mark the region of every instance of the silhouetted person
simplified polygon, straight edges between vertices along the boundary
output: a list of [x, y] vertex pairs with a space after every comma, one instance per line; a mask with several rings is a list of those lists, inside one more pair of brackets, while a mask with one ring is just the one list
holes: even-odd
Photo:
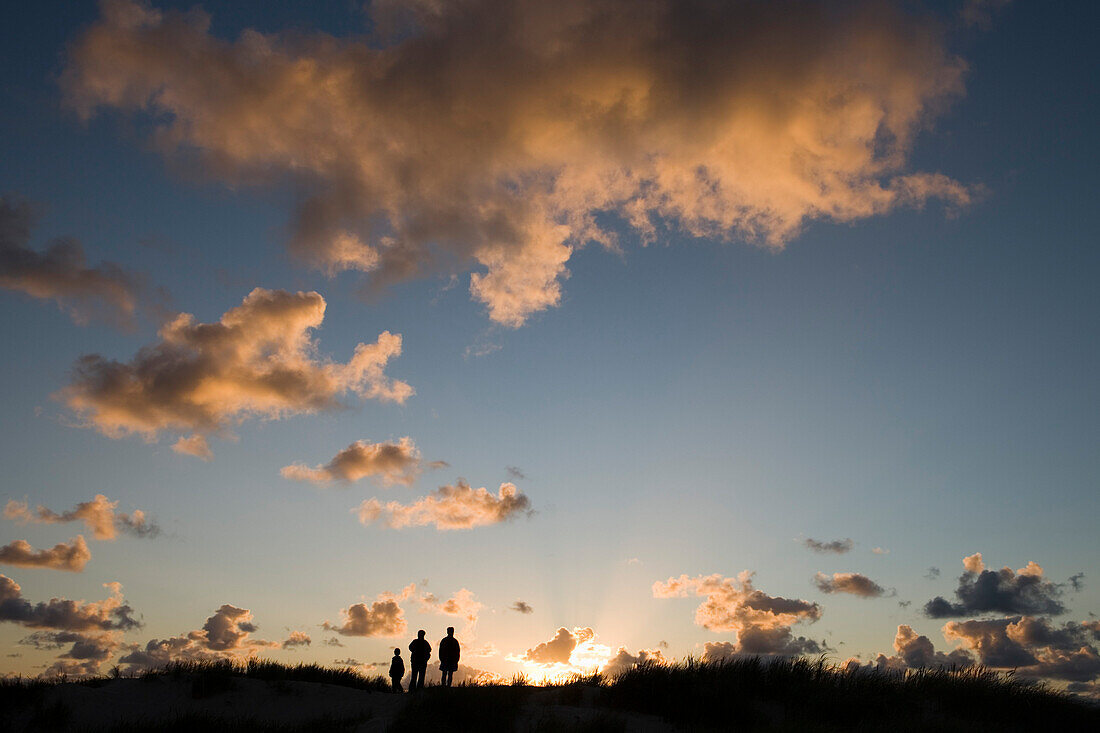
[[392, 691], [398, 693], [404, 692], [401, 682], [405, 672], [405, 668], [403, 660], [400, 655], [400, 648], [395, 648], [389, 672], [392, 684]]
[[460, 657], [460, 646], [458, 641], [454, 636], [454, 627], [447, 627], [447, 635], [439, 642], [438, 651], [442, 676], [442, 686], [451, 687], [453, 673], [457, 670]]
[[427, 664], [431, 655], [431, 645], [425, 640], [425, 630], [419, 630], [417, 638], [409, 644], [411, 672], [410, 692], [423, 688]]

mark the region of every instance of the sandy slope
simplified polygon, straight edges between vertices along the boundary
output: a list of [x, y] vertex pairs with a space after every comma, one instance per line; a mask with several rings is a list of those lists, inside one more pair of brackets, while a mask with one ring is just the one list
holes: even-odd
[[[69, 712], [61, 718], [65, 730], [97, 731], [121, 723], [152, 723], [168, 721], [181, 716], [199, 716], [233, 722], [247, 719], [290, 725], [301, 725], [323, 720], [354, 720], [359, 733], [385, 731], [411, 697], [310, 682], [272, 682], [241, 677], [233, 678], [231, 688], [194, 698], [191, 678], [166, 676], [149, 679], [120, 679], [108, 681], [97, 687], [63, 684], [47, 690], [37, 710], [50, 710], [60, 703]], [[538, 728], [545, 731], [548, 718], [564, 730], [610, 712], [592, 706], [590, 699], [582, 700], [580, 705], [562, 704], [560, 690], [532, 688], [517, 724], [517, 731]], [[655, 717], [619, 712], [609, 714], [624, 722], [626, 730], [647, 733], [674, 730]], [[11, 731], [22, 731], [36, 714], [32, 708], [16, 713], [8, 722]]]

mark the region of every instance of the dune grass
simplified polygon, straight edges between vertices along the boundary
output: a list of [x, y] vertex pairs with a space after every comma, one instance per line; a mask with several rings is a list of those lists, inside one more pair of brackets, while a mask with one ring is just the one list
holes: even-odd
[[[592, 673], [542, 687], [533, 686], [520, 674], [508, 683], [464, 683], [451, 688], [432, 687], [410, 696], [386, 730], [487, 731], [629, 731], [629, 716], [645, 715], [663, 722], [670, 730], [823, 731], [1100, 731], [1100, 707], [1011, 674], [978, 667], [906, 671], [843, 670], [821, 659], [776, 659], [745, 657], [711, 662], [689, 659], [674, 665], [643, 664], [612, 679]], [[329, 668], [314, 664], [289, 665], [254, 658], [245, 662], [217, 661], [179, 662], [130, 676], [154, 682], [168, 678], [189, 682], [194, 699], [230, 692], [239, 678], [250, 678], [280, 685], [296, 681], [338, 685], [368, 692], [389, 693], [389, 681], [380, 676], [365, 676], [353, 668]], [[43, 693], [56, 684], [105, 685], [120, 674], [82, 679], [0, 679], [0, 710], [33, 707], [41, 730], [64, 724], [66, 711], [49, 707]], [[184, 719], [119, 725], [114, 730], [185, 730], [201, 721]], [[243, 720], [237, 725], [223, 724], [225, 730], [296, 730], [300, 728]], [[560, 711], [586, 709], [586, 715], [563, 721]], [[342, 728], [338, 721], [329, 721], [332, 731]]]

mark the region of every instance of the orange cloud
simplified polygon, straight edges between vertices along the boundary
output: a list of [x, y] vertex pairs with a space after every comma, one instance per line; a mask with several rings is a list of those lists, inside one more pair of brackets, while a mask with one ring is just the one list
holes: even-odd
[[415, 584], [410, 584], [399, 594], [386, 592], [379, 594], [378, 599], [369, 605], [362, 603], [353, 604], [340, 612], [344, 622], [338, 626], [325, 621], [321, 628], [346, 636], [373, 637], [393, 637], [403, 635], [407, 630], [407, 623], [399, 601], [406, 599], [415, 591]]
[[415, 482], [422, 469], [421, 456], [412, 440], [407, 436], [397, 442], [371, 443], [360, 439], [339, 452], [329, 463], [311, 468], [303, 464], [297, 463], [281, 468], [281, 475], [287, 479], [323, 484], [335, 481], [352, 482], [371, 476], [377, 476], [384, 485], [400, 484], [408, 486]]
[[648, 241], [670, 227], [698, 237], [740, 238], [778, 249], [811, 220], [850, 222], [939, 198], [954, 206], [968, 205], [975, 192], [942, 174], [910, 171], [907, 164], [917, 135], [963, 88], [964, 62], [947, 52], [937, 21], [870, 1], [842, 13], [819, 3], [689, 3], [653, 0], [642, 13], [631, 0], [474, 0], [457, 3], [371, 3], [374, 27], [384, 29], [398, 16], [412, 20], [412, 31], [364, 40], [246, 30], [232, 43], [211, 35], [208, 15], [162, 11], [132, 0], [111, 0], [102, 4], [102, 17], [72, 45], [62, 83], [69, 103], [85, 117], [102, 108], [149, 114], [163, 152], [197, 151], [213, 175], [224, 180], [277, 183], [293, 177], [309, 192], [294, 218], [291, 250], [330, 275], [346, 269], [369, 273], [374, 288], [443, 267], [472, 270], [468, 289], [495, 322], [516, 328], [534, 313], [559, 305], [572, 253], [589, 242], [617, 248], [616, 235], [597, 221], [608, 214]]
[[160, 329], [160, 341], [139, 351], [131, 362], [123, 363], [88, 354], [78, 361], [74, 380], [59, 396], [89, 425], [113, 438], [135, 433], [154, 441], [161, 431], [218, 432], [251, 417], [271, 419], [338, 408], [337, 397], [350, 390], [362, 397], [402, 403], [415, 392], [407, 383], [387, 377], [383, 371], [388, 361], [402, 352], [402, 337], [384, 331], [374, 344], [358, 344], [351, 359], [345, 365], [318, 358], [311, 332], [322, 324], [326, 306], [324, 298], [316, 292], [291, 292], [256, 288], [236, 307], [226, 312], [217, 323], [197, 323], [191, 314], [180, 314]]
[[190, 436], [181, 436], [172, 446], [172, 451], [185, 455], [190, 455], [199, 458], [204, 461], [209, 461], [213, 459], [213, 454], [205, 437], [200, 434], [194, 434]]
[[0, 563], [30, 568], [46, 568], [74, 572], [80, 572], [91, 558], [91, 554], [82, 535], [78, 535], [67, 543], [59, 543], [50, 549], [36, 550], [25, 540], [16, 540], [0, 548]]
[[105, 495], [98, 494], [90, 501], [78, 503], [74, 509], [59, 514], [39, 504], [32, 513], [26, 501], [9, 500], [3, 511], [4, 518], [14, 520], [24, 524], [29, 523], [55, 524], [82, 521], [92, 533], [94, 538], [100, 540], [111, 540], [116, 538], [120, 530], [140, 537], [153, 537], [160, 533], [160, 527], [141, 510], [135, 509], [131, 514], [116, 512], [118, 502], [109, 500]]
[[474, 489], [461, 480], [455, 486], [447, 485], [409, 505], [403, 505], [395, 501], [384, 504], [373, 498], [365, 501], [355, 510], [364, 525], [380, 520], [384, 526], [394, 529], [416, 526], [435, 525], [438, 530], [459, 530], [494, 524], [509, 520], [520, 514], [530, 512], [528, 498], [511, 483], [502, 483], [496, 496], [485, 488]]
[[844, 593], [867, 598], [882, 597], [886, 595], [888, 591], [865, 575], [858, 573], [849, 573], [843, 572], [835, 573], [831, 576], [818, 572], [814, 578], [814, 583], [823, 593]]
[[661, 598], [685, 597], [694, 594], [705, 599], [695, 612], [695, 623], [710, 630], [736, 632], [739, 642], [735, 645], [724, 642], [707, 645], [709, 659], [733, 653], [789, 655], [820, 652], [822, 647], [814, 641], [801, 637], [793, 637], [790, 627], [801, 621], [814, 622], [821, 617], [821, 607], [808, 601], [771, 596], [755, 588], [752, 583], [753, 572], [744, 571], [735, 579], [717, 575], [691, 577], [684, 575], [663, 582], [655, 582], [652, 589], [654, 597]]

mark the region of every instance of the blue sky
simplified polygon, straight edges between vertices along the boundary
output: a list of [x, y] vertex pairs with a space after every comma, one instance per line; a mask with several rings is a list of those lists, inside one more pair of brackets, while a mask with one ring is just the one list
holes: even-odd
[[[621, 252], [590, 244], [571, 255], [559, 305], [532, 312], [518, 329], [493, 322], [468, 290], [468, 268], [415, 277], [365, 300], [359, 273], [326, 274], [294, 260], [285, 247], [302, 183], [287, 175], [256, 185], [234, 184], [193, 160], [164, 157], [150, 143], [155, 121], [128, 109], [107, 109], [85, 123], [64, 102], [57, 80], [66, 65], [65, 51], [100, 15], [92, 4], [25, 7], [1, 32], [0, 191], [31, 201], [40, 210], [29, 247], [42, 250], [54, 236], [77, 237], [93, 263], [113, 260], [164, 291], [164, 308], [213, 323], [254, 288], [318, 291], [328, 304], [323, 326], [314, 334], [321, 354], [341, 362], [384, 330], [403, 334], [403, 351], [385, 369], [417, 390], [404, 405], [350, 399], [346, 410], [240, 423], [236, 442], [210, 439], [216, 457], [207, 463], [136, 436], [116, 440], [79, 426], [58, 393], [82, 353], [124, 360], [156, 339], [156, 314], [127, 333], [100, 322], [80, 327], [52, 303], [2, 291], [2, 496], [62, 511], [99, 493], [157, 517], [160, 538], [91, 542], [92, 559], [82, 573], [4, 566], [28, 599], [106, 597], [100, 584], [118, 580], [146, 627], [125, 633], [126, 644], [185, 633], [227, 602], [251, 611], [265, 640], [303, 629], [315, 639], [307, 650], [272, 653], [291, 660], [384, 659], [393, 639], [346, 637], [343, 648], [323, 647], [321, 621], [338, 622], [341, 609], [415, 582], [444, 598], [465, 587], [483, 604], [473, 645], [493, 644], [501, 653], [470, 664], [509, 674], [516, 656], [565, 628], [591, 626], [603, 645], [699, 655], [705, 642], [734, 638], [692, 622], [698, 599], [655, 599], [652, 584], [675, 576], [756, 571], [755, 586], [772, 595], [820, 602], [822, 619], [793, 630], [832, 645], [834, 659], [888, 653], [898, 624], [908, 624], [948, 652], [939, 620], [922, 617], [921, 606], [935, 595], [951, 596], [963, 557], [979, 551], [992, 568], [1038, 562], [1055, 583], [1084, 571], [1083, 590], [1064, 590], [1065, 622], [1100, 610], [1095, 581], [1098, 454], [1097, 211], [1093, 178], [1098, 160], [1095, 19], [1084, 5], [1015, 2], [997, 11], [986, 28], [957, 24], [958, 3], [935, 4], [949, 50], [966, 61], [965, 90], [920, 126], [903, 170], [937, 172], [985, 192], [957, 210], [933, 200], [850, 221], [809, 220], [780, 250], [719, 237], [693, 237], [673, 224], [644, 246], [639, 234], [611, 216]], [[534, 514], [468, 531], [362, 526], [350, 511], [367, 497], [409, 502], [460, 477], [491, 490], [510, 480], [529, 497]], [[283, 479], [278, 469], [295, 461], [320, 465], [354, 440], [385, 441], [411, 436], [425, 458], [451, 464], [423, 474], [413, 486], [380, 487], [371, 479], [320, 488]], [[243, 29], [361, 34], [367, 17], [342, 1], [307, 11], [283, 3], [211, 7], [213, 36], [234, 40]], [[817, 571], [863, 573], [897, 595], [880, 599], [821, 593], [810, 580]], [[16, 644], [27, 629], [11, 622], [0, 626], [0, 642], [14, 653], [1, 671], [37, 673], [56, 655]], [[77, 527], [2, 522], [2, 545], [23, 538], [39, 549], [69, 539]], [[449, 621], [408, 603], [408, 623], [438, 637]], [[805, 538], [855, 540], [847, 554], [814, 554], [800, 543]], [[517, 598], [536, 608], [529, 616], [505, 610]]]

